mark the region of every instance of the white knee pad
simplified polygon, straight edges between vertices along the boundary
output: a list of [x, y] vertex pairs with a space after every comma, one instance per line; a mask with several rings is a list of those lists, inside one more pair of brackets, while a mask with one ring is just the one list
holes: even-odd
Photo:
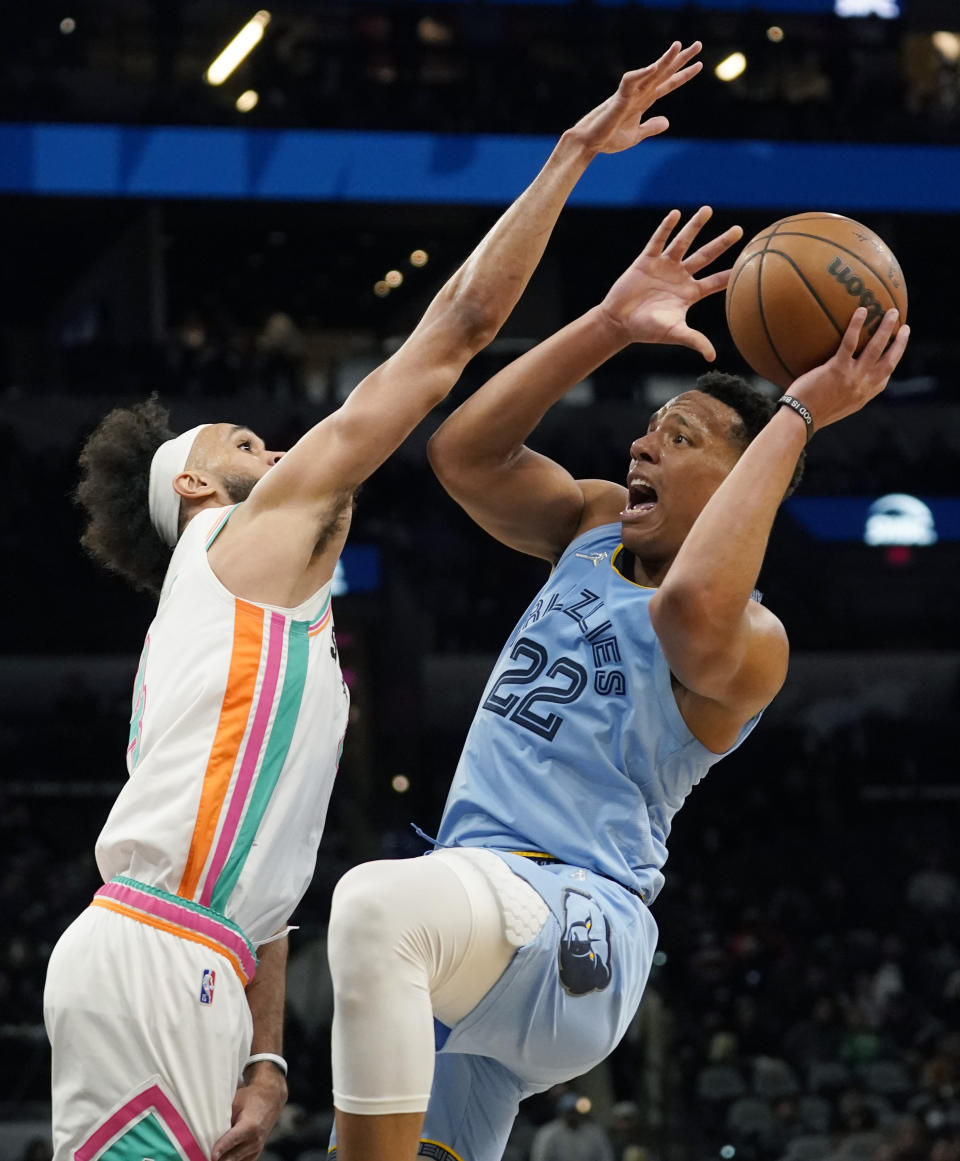
[[335, 1105], [343, 1111], [361, 1113], [408, 1112], [425, 1110], [433, 1073], [433, 1016], [451, 1026], [472, 1010], [504, 972], [516, 948], [536, 936], [549, 911], [538, 894], [490, 851], [458, 848], [415, 859], [373, 862], [356, 867], [343, 877], [334, 892], [328, 938], [328, 951], [334, 986], [333, 1064]]

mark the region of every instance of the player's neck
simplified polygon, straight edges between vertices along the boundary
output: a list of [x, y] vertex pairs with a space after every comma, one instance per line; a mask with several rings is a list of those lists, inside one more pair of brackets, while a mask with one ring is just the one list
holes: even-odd
[[672, 561], [648, 560], [643, 560], [639, 558], [625, 546], [618, 555], [616, 561], [616, 567], [625, 578], [642, 587], [655, 588], [661, 584]]

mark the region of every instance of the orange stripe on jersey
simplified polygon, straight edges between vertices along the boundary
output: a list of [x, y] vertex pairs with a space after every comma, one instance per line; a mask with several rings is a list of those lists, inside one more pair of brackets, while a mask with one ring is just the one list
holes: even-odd
[[193, 898], [214, 839], [219, 818], [243, 740], [253, 701], [260, 664], [264, 627], [264, 613], [261, 608], [239, 599], [235, 601], [234, 633], [230, 668], [216, 733], [207, 763], [197, 817], [185, 868], [176, 894], [184, 898]]
[[215, 951], [229, 962], [245, 987], [249, 978], [243, 969], [237, 957], [220, 943], [189, 929], [127, 906], [109, 898], [95, 897], [91, 902], [91, 906], [101, 907], [112, 911], [181, 938], [198, 943]]

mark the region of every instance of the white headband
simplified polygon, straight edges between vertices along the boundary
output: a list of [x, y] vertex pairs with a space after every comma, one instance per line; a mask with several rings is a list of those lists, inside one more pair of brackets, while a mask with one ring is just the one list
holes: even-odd
[[149, 478], [148, 505], [151, 521], [159, 536], [168, 547], [173, 548], [178, 540], [180, 505], [180, 497], [173, 487], [173, 480], [183, 471], [197, 435], [210, 424], [203, 423], [161, 444], [152, 457]]

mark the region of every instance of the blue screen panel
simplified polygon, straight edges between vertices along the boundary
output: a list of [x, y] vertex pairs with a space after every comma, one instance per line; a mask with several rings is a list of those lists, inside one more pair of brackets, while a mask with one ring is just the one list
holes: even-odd
[[812, 536], [825, 541], [858, 542], [874, 546], [923, 546], [939, 542], [960, 540], [960, 497], [918, 497], [905, 493], [893, 493], [883, 496], [793, 496], [785, 502], [784, 509]]
[[[0, 192], [152, 198], [214, 198], [304, 201], [506, 205], [531, 181], [554, 145], [554, 138], [535, 136], [196, 128], [0, 124]], [[736, 140], [726, 141], [664, 138], [648, 141], [626, 154], [598, 157], [572, 195], [573, 205], [602, 207], [693, 206], [708, 202], [716, 207], [782, 210], [960, 212], [960, 148], [943, 146], [876, 146]]]
[[380, 587], [381, 579], [380, 549], [375, 545], [358, 543], [347, 543], [344, 547], [335, 571], [333, 586], [333, 596], [338, 597], [348, 594], [376, 592]]

